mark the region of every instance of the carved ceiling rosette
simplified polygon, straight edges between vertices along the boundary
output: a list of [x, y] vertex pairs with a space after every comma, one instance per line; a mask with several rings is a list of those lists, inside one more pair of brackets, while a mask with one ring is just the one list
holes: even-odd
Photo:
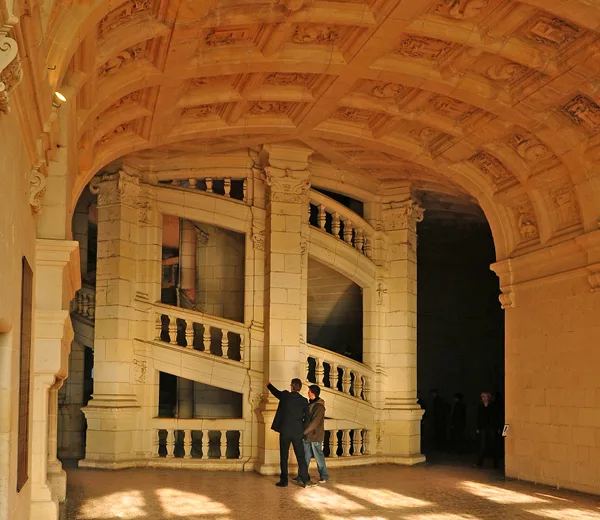
[[282, 170], [271, 167], [265, 167], [263, 173], [263, 179], [269, 187], [270, 200], [275, 202], [308, 204], [308, 194], [310, 187], [310, 180], [305, 176], [307, 172], [296, 172], [303, 176], [294, 176], [294, 172], [288, 169]]
[[108, 174], [104, 174], [100, 177], [93, 179], [90, 183], [90, 192], [98, 195], [98, 199], [97, 206], [103, 206], [117, 204], [124, 204], [133, 207], [138, 207], [139, 184], [139, 178], [122, 170], [115, 173]]

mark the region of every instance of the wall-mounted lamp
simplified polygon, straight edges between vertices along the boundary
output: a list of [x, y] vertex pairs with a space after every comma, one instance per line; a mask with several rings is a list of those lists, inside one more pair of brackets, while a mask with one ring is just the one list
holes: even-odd
[[55, 92], [55, 97], [56, 97], [58, 101], [54, 100], [53, 105], [55, 108], [59, 108], [61, 105], [61, 103], [66, 102], [67, 99], [66, 98], [63, 94], [58, 91]]

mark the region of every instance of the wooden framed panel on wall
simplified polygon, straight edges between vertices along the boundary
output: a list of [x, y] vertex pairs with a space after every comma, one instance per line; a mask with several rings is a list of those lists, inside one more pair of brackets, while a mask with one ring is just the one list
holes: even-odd
[[29, 447], [29, 417], [31, 358], [32, 326], [33, 291], [33, 272], [25, 257], [22, 257], [22, 279], [20, 343], [19, 388], [18, 429], [17, 491], [18, 493], [28, 481]]

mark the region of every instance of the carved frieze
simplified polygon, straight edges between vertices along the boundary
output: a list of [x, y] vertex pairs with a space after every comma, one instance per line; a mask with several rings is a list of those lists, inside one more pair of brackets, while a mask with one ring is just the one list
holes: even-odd
[[536, 162], [550, 157], [552, 154], [548, 147], [532, 135], [527, 135], [518, 133], [513, 135], [508, 139], [507, 144], [522, 158], [529, 162]]
[[489, 3], [489, 0], [443, 0], [434, 7], [435, 14], [446, 17], [459, 20], [472, 20], [478, 17]]
[[402, 40], [398, 47], [396, 47], [395, 52], [404, 56], [416, 58], [421, 58], [433, 61], [435, 61], [441, 58], [449, 52], [453, 43], [426, 37], [408, 36]]
[[254, 249], [261, 251], [265, 251], [265, 231], [262, 229], [258, 229], [253, 227], [252, 234], [252, 240]]
[[38, 213], [41, 209], [42, 202], [46, 189], [46, 177], [42, 171], [38, 168], [36, 168], [31, 171], [30, 184], [29, 201], [33, 212]]
[[430, 102], [431, 107], [440, 114], [451, 119], [462, 123], [478, 111], [476, 107], [452, 98], [446, 96], [438, 95], [433, 98]]
[[527, 202], [514, 207], [513, 210], [517, 223], [517, 225], [522, 241], [527, 241], [535, 239], [539, 237], [539, 235], [536, 217], [531, 203]]
[[206, 104], [193, 107], [187, 107], [183, 109], [181, 115], [183, 116], [195, 118], [202, 118], [207, 117], [216, 113], [218, 105], [210, 104]]
[[104, 146], [107, 142], [121, 134], [123, 134], [132, 130], [133, 122], [129, 122], [120, 125], [116, 127], [113, 131], [105, 135], [100, 139], [96, 142], [96, 146]]
[[101, 36], [121, 25], [131, 18], [150, 11], [152, 7], [152, 0], [129, 0], [123, 3], [106, 15], [101, 21], [99, 25], [99, 32]]
[[[263, 180], [269, 185], [270, 201], [289, 203], [300, 203], [307, 204], [310, 185], [310, 181], [306, 176], [307, 172], [295, 172], [289, 169], [281, 170], [270, 167], [266, 167], [262, 173]], [[297, 173], [296, 177], [293, 173]]]
[[360, 123], [366, 123], [369, 121], [373, 114], [369, 111], [363, 109], [348, 107], [339, 107], [332, 115], [333, 118], [351, 122]]
[[593, 101], [585, 96], [579, 94], [562, 107], [562, 111], [577, 125], [582, 127], [589, 135], [594, 134], [600, 131], [600, 107]]
[[321, 25], [310, 25], [306, 26], [300, 25], [296, 29], [293, 38], [293, 42], [300, 44], [310, 44], [333, 45], [338, 44], [341, 39], [340, 27]]
[[99, 76], [102, 77], [107, 76], [119, 70], [129, 63], [144, 57], [146, 48], [146, 44], [141, 43], [122, 51], [116, 56], [107, 61], [99, 70]]
[[243, 43], [248, 43], [253, 41], [257, 31], [256, 26], [237, 26], [235, 27], [221, 27], [213, 28], [205, 35], [205, 42], [208, 47], [220, 47]]
[[486, 69], [484, 75], [490, 79], [496, 81], [508, 83], [509, 85], [515, 83], [525, 75], [530, 70], [526, 67], [515, 62], [505, 61], [507, 62], [498, 63], [491, 66]]
[[592, 292], [596, 292], [600, 291], [600, 271], [595, 271], [597, 272], [593, 272], [588, 275], [588, 280], [590, 284]]
[[97, 205], [101, 206], [113, 204], [124, 204], [133, 207], [138, 207], [139, 184], [139, 178], [121, 170], [115, 173], [105, 174], [96, 177], [91, 181], [89, 186], [90, 192], [98, 196]]
[[380, 98], [387, 99], [392, 99], [396, 98], [407, 89], [402, 85], [393, 83], [385, 82], [372, 82], [372, 88], [371, 92], [373, 96]]
[[249, 109], [249, 113], [256, 116], [263, 115], [287, 115], [292, 108], [293, 104], [288, 102], [268, 101], [256, 101], [251, 105]]
[[17, 45], [16, 41], [4, 35], [0, 29], [0, 113], [6, 113], [10, 112], [9, 101], [9, 93], [22, 81], [22, 71], [21, 62], [17, 52]]
[[393, 203], [392, 208], [384, 210], [383, 218], [384, 230], [389, 231], [407, 229], [416, 230], [416, 223], [421, 222], [424, 217], [424, 209], [416, 202], [412, 200], [408, 200], [401, 203]]
[[316, 76], [314, 74], [302, 73], [292, 73], [276, 72], [268, 75], [265, 81], [266, 84], [269, 84], [281, 86], [308, 86]]
[[557, 47], [561, 47], [577, 38], [578, 33], [581, 33], [579, 28], [558, 18], [545, 15], [540, 15], [529, 23], [525, 31], [525, 36], [540, 43]]
[[578, 204], [574, 194], [571, 188], [567, 183], [551, 189], [549, 193], [552, 200], [558, 221], [558, 225], [559, 229], [571, 226], [580, 222], [580, 213]]
[[134, 378], [136, 382], [141, 383], [146, 383], [147, 365], [147, 361], [134, 359], [133, 361], [134, 367]]
[[489, 178], [497, 187], [513, 178], [511, 172], [495, 157], [485, 151], [479, 151], [469, 158], [468, 161], [470, 162]]

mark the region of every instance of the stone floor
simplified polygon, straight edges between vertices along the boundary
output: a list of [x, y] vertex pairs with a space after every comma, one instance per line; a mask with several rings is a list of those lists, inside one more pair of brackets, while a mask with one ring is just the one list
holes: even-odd
[[68, 470], [68, 499], [61, 511], [61, 520], [105, 520], [128, 519], [153, 520], [182, 518], [194, 520], [273, 520], [277, 519], [326, 520], [545, 520], [600, 520], [600, 498], [517, 482], [506, 482], [500, 474], [490, 471], [444, 465], [424, 465], [412, 468], [389, 466], [333, 470], [330, 483], [306, 489], [291, 485], [284, 490], [274, 486], [276, 479], [251, 473], [240, 473], [162, 470], [127, 470], [116, 472], [75, 469]]

